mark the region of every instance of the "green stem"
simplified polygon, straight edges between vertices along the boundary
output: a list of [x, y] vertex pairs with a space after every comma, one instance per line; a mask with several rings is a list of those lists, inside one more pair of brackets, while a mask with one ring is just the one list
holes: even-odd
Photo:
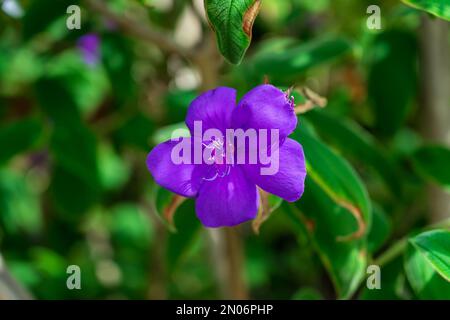
[[[374, 264], [380, 266], [385, 265], [391, 261], [399, 255], [402, 254], [406, 247], [407, 246], [409, 237], [407, 236], [402, 238], [396, 242], [376, 259], [374, 260]], [[428, 230], [438, 228], [450, 228], [450, 219], [447, 219], [425, 227], [425, 230]]]

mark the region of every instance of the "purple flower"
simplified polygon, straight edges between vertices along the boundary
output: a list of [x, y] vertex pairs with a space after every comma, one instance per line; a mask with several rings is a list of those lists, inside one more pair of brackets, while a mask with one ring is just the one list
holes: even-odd
[[93, 33], [92, 33], [81, 36], [78, 40], [77, 46], [81, 53], [86, 64], [91, 65], [89, 66], [94, 66], [98, 63], [100, 58], [100, 54], [99, 50], [100, 40], [99, 36]]
[[[290, 202], [298, 200], [303, 193], [306, 174], [304, 155], [301, 145], [287, 136], [296, 128], [297, 122], [293, 101], [287, 94], [271, 85], [261, 85], [248, 92], [236, 106], [236, 92], [233, 88], [220, 87], [202, 94], [192, 102], [187, 113], [186, 122], [191, 134], [190, 138], [173, 139], [158, 145], [147, 156], [147, 167], [158, 184], [181, 196], [196, 198], [196, 214], [205, 227], [233, 226], [255, 218], [260, 204], [258, 187]], [[230, 137], [229, 132], [241, 132], [240, 139], [238, 134]], [[256, 132], [256, 140], [251, 137], [251, 132]], [[248, 133], [242, 140], [243, 132]], [[209, 130], [215, 134], [208, 135]], [[199, 125], [203, 131], [199, 132]]]

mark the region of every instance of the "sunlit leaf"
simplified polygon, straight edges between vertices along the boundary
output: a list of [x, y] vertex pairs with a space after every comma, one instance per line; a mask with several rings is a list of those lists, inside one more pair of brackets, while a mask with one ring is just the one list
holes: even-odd
[[205, 0], [205, 7], [210, 24], [216, 34], [219, 49], [223, 56], [232, 64], [239, 64], [243, 58], [246, 51], [250, 44], [252, 36], [252, 27], [258, 13], [261, 2], [260, 0]]
[[422, 254], [431, 264], [438, 273], [445, 279], [450, 282], [450, 230], [439, 229], [441, 230], [434, 230], [422, 233], [409, 240]]
[[409, 244], [405, 257], [405, 268], [408, 280], [418, 297], [422, 299], [449, 299], [450, 295], [450, 282], [444, 279], [436, 270], [431, 263], [420, 250], [411, 244]]
[[425, 11], [443, 19], [450, 21], [450, 3], [446, 0], [401, 0], [406, 4], [411, 6], [417, 9]]

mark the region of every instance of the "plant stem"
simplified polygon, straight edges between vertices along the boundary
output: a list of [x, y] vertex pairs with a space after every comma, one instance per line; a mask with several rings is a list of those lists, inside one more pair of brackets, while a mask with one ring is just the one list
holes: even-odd
[[248, 290], [244, 278], [243, 272], [244, 258], [244, 254], [242, 244], [242, 240], [238, 231], [237, 227], [233, 228], [229, 228], [223, 229], [224, 233], [226, 249], [228, 265], [227, 272], [227, 279], [229, 282], [228, 297], [232, 299], [240, 299], [238, 300], [248, 299]]
[[191, 52], [179, 46], [167, 35], [153, 28], [149, 28], [146, 23], [139, 22], [117, 14], [108, 7], [104, 1], [100, 0], [85, 0], [90, 8], [90, 9], [100, 14], [117, 25], [120, 29], [129, 34], [148, 42], [153, 43], [163, 50], [169, 53], [175, 53], [187, 59], [193, 56]]
[[[450, 66], [449, 25], [446, 21], [439, 19], [432, 19], [425, 13], [422, 17], [422, 23], [420, 27], [421, 49], [420, 63], [421, 73], [421, 98], [423, 135], [428, 139], [435, 142], [450, 146], [450, 110], [449, 106], [450, 96], [450, 75], [448, 71]], [[450, 216], [450, 195], [440, 188], [436, 186], [428, 186], [428, 192], [429, 212], [431, 221], [438, 221]]]
[[[380, 267], [386, 265], [398, 256], [403, 253], [406, 248], [407, 244], [408, 244], [409, 236], [405, 236], [397, 241], [389, 248], [384, 252], [376, 259], [374, 260], [373, 264], [380, 266]], [[450, 219], [446, 219], [437, 223], [427, 226], [424, 231], [432, 229], [441, 228], [450, 228]]]

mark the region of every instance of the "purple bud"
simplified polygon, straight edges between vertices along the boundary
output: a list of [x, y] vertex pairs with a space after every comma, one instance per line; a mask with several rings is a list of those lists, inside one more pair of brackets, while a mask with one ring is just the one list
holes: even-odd
[[86, 64], [93, 66], [97, 65], [100, 59], [100, 51], [99, 53], [100, 40], [99, 36], [93, 33], [92, 33], [81, 36], [78, 40], [77, 46], [81, 53]]

